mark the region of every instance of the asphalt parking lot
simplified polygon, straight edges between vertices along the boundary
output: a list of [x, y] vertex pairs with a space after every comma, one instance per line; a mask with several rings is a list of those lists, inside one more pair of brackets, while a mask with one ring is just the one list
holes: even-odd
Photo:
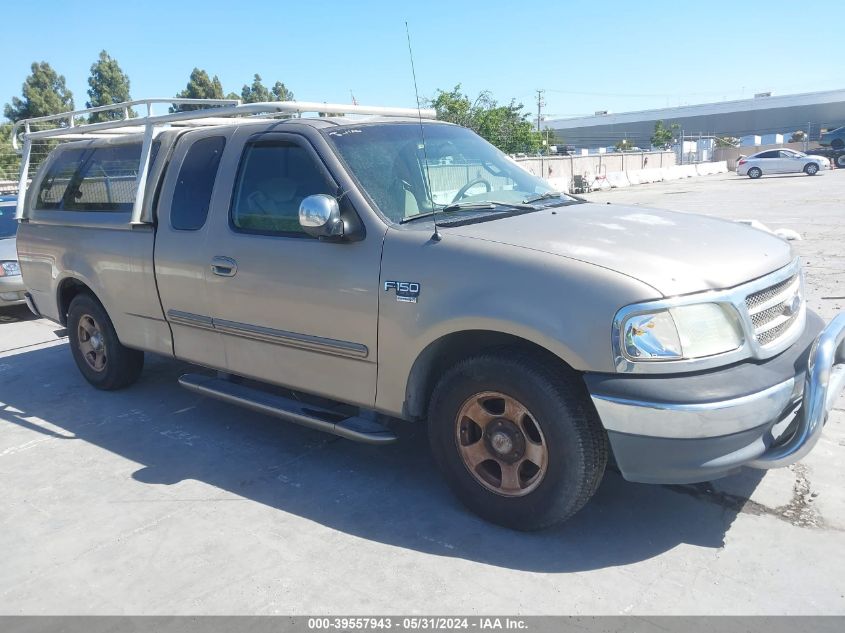
[[[814, 453], [796, 466], [766, 473], [752, 470], [709, 484], [670, 487], [631, 484], [609, 471], [596, 497], [571, 522], [540, 534], [520, 534], [489, 525], [465, 511], [448, 492], [428, 455], [424, 429], [408, 427], [397, 444], [381, 448], [355, 444], [205, 399], [176, 386], [185, 364], [150, 356], [142, 380], [127, 391], [104, 393], [90, 388], [77, 371], [59, 327], [16, 308], [0, 311], [0, 552], [0, 613], [5, 614], [432, 614], [845, 614], [845, 485], [845, 402], [841, 398]], [[767, 177], [755, 182], [729, 174], [589, 194], [590, 199], [714, 214], [729, 219], [757, 219], [771, 227], [797, 230], [804, 239], [792, 243], [805, 260], [810, 305], [828, 320], [845, 305], [845, 169], [816, 176]]]

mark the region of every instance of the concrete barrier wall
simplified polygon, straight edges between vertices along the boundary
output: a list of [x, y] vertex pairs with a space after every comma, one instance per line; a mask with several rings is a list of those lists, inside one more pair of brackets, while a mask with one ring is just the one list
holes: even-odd
[[630, 182], [627, 177], [626, 172], [618, 171], [620, 172], [609, 172], [606, 177], [606, 181], [614, 188], [618, 188], [630, 186]]
[[663, 168], [675, 165], [676, 159], [674, 152], [632, 152], [590, 155], [586, 156], [560, 156], [521, 158], [515, 159], [517, 163], [531, 173], [548, 180], [554, 178], [564, 178], [567, 183], [571, 182], [574, 175], [589, 175], [600, 176], [606, 173], [659, 168]]
[[725, 173], [729, 172], [726, 161], [718, 161], [720, 162], [700, 163], [695, 165], [697, 174], [701, 176], [706, 175], [713, 175], [721, 173]]
[[621, 187], [724, 173], [729, 172], [729, 162], [725, 160], [693, 164], [676, 165], [675, 154], [671, 152], [650, 152], [648, 153], [618, 153], [601, 155], [550, 157], [523, 159], [516, 159], [517, 163], [527, 171], [548, 181], [556, 190], [569, 192], [574, 174], [584, 176], [592, 185], [593, 190]]
[[[675, 180], [706, 175], [713, 175], [721, 173], [728, 173], [727, 164], [722, 161], [717, 163], [701, 163], [693, 165], [674, 165], [666, 168], [640, 169], [607, 172], [603, 178], [596, 180], [592, 180], [594, 189], [618, 188], [670, 180]], [[559, 189], [563, 183], [559, 179], [552, 185]]]

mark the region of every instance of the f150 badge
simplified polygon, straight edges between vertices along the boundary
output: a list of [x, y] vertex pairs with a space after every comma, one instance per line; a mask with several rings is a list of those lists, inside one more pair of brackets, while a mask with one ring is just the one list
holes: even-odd
[[384, 281], [384, 291], [387, 292], [393, 289], [396, 295], [396, 300], [400, 302], [417, 303], [421, 288], [420, 284], [416, 282], [394, 281]]

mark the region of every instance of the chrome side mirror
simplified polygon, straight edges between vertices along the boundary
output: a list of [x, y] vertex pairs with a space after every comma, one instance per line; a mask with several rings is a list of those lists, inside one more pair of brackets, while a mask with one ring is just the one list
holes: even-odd
[[305, 197], [300, 204], [299, 211], [299, 222], [304, 231], [313, 237], [322, 238], [336, 238], [344, 236], [344, 224], [341, 218], [339, 206], [337, 199], [327, 194], [316, 194]]

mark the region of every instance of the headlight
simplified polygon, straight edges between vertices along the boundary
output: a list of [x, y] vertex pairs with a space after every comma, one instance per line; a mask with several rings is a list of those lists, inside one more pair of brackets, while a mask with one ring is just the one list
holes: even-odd
[[4, 261], [0, 263], [0, 276], [15, 276], [21, 274], [20, 269], [19, 263], [16, 261]]
[[732, 307], [715, 303], [703, 303], [669, 308], [630, 316], [622, 324], [620, 330], [620, 348], [628, 359], [636, 361], [663, 361], [705, 357], [734, 350], [740, 347], [743, 341], [740, 325], [735, 311]]

